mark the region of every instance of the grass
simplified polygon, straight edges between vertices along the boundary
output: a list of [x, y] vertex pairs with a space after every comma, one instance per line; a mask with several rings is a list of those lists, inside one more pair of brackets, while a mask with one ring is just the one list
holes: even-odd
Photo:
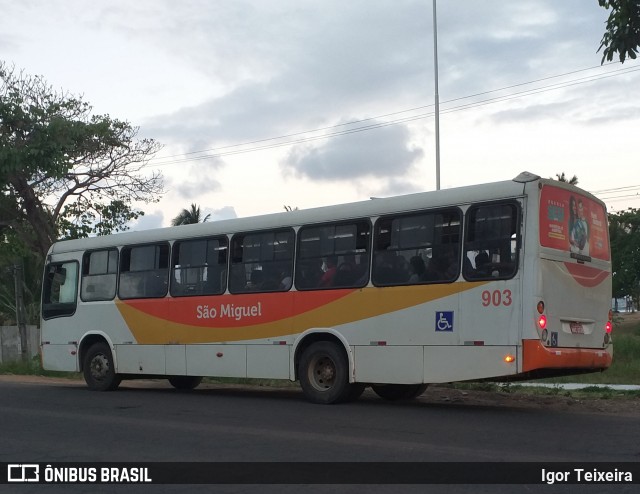
[[75, 379], [80, 377], [81, 373], [74, 373], [44, 370], [41, 365], [40, 358], [37, 356], [26, 362], [21, 360], [10, 362], [5, 362], [0, 364], [0, 374], [11, 375], [30, 375], [54, 377], [61, 377]]

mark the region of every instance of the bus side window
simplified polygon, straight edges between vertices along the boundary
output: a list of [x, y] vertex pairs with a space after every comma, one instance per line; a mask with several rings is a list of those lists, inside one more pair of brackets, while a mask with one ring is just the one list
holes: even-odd
[[50, 264], [47, 268], [46, 275], [44, 281], [42, 307], [42, 311], [44, 319], [63, 316], [70, 316], [75, 312], [77, 304], [78, 274], [78, 263], [74, 261], [70, 262]]
[[84, 301], [98, 301], [111, 300], [115, 297], [117, 272], [118, 254], [117, 249], [104, 250], [94, 251], [85, 253], [83, 257], [82, 272], [81, 299]]
[[171, 296], [209, 295], [222, 294], [226, 289], [226, 276], [228, 245], [227, 237], [220, 238], [189, 240], [174, 242], [172, 255]]
[[230, 293], [288, 291], [292, 285], [294, 234], [292, 229], [257, 232], [234, 235], [231, 242], [231, 262], [229, 287]]
[[470, 280], [491, 279], [509, 279], [515, 275], [518, 262], [519, 208], [515, 202], [471, 206], [466, 214], [466, 221], [463, 276]]
[[377, 286], [386, 286], [456, 281], [460, 272], [459, 261], [461, 230], [461, 212], [457, 209], [432, 211], [381, 218], [375, 224], [373, 283]]
[[368, 283], [369, 273], [370, 232], [371, 228], [369, 221], [363, 220], [358, 220], [351, 222], [346, 222], [316, 226], [302, 227], [298, 234], [298, 248], [296, 260], [296, 288], [300, 290], [362, 287]]
[[124, 247], [121, 252], [119, 287], [118, 295], [121, 299], [142, 298], [161, 298], [167, 294], [169, 265], [169, 244], [163, 243], [159, 244]]

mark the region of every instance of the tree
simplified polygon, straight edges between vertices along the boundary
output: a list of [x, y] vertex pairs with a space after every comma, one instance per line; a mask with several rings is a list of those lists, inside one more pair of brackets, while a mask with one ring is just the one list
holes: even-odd
[[195, 204], [191, 204], [190, 209], [183, 209], [171, 222], [172, 226], [175, 226], [191, 224], [196, 224], [201, 222], [206, 222], [209, 218], [211, 214], [207, 214], [201, 221], [201, 212], [200, 207]]
[[40, 76], [29, 76], [0, 61], [0, 239], [10, 231], [32, 250], [44, 256], [55, 239], [86, 236], [91, 233], [104, 234], [127, 229], [126, 223], [144, 213], [131, 208], [132, 201], [155, 202], [163, 192], [162, 177], [159, 172], [145, 173], [148, 161], [161, 147], [153, 139], [137, 139], [138, 128], [106, 115], [91, 115], [92, 107], [79, 97], [55, 90]]
[[36, 253], [30, 252], [11, 230], [7, 230], [6, 235], [0, 235], [0, 324], [14, 322], [16, 318], [16, 297], [14, 276], [16, 265], [21, 265], [24, 273], [24, 280], [22, 296], [25, 304], [28, 324], [37, 324], [39, 320], [39, 301], [41, 289], [43, 258]]
[[603, 36], [599, 47], [598, 52], [604, 47], [603, 55], [601, 65], [605, 60], [612, 61], [616, 53], [623, 64], [627, 56], [632, 59], [636, 58], [640, 44], [640, 0], [598, 0], [600, 6], [608, 10], [611, 9], [606, 25], [606, 30]]
[[557, 172], [556, 176], [558, 181], [568, 183], [572, 185], [577, 185], [578, 183], [578, 177], [575, 175], [572, 176], [571, 179], [567, 179], [565, 173], [566, 172], [563, 172], [559, 174]]
[[628, 210], [617, 213], [610, 213], [609, 218], [609, 229], [612, 258], [612, 290], [614, 299], [631, 296], [637, 306], [640, 295], [640, 209], [629, 208]]

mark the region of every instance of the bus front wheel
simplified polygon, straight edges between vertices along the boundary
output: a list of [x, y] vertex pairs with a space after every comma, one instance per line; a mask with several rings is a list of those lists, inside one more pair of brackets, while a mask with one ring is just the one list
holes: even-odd
[[393, 401], [414, 399], [422, 395], [427, 388], [427, 384], [381, 384], [372, 386], [373, 391], [380, 397], [387, 400]]
[[326, 341], [322, 341], [311, 344], [303, 353], [300, 360], [298, 373], [301, 387], [306, 398], [313, 403], [326, 404], [337, 403], [348, 400], [357, 393], [352, 393], [352, 387], [348, 379], [348, 363], [345, 351], [334, 343]]
[[83, 372], [86, 383], [91, 390], [102, 391], [110, 391], [114, 390], [119, 386], [121, 379], [115, 372], [114, 364], [112, 354], [108, 345], [103, 342], [99, 342], [92, 345], [87, 352], [84, 359], [83, 368]]

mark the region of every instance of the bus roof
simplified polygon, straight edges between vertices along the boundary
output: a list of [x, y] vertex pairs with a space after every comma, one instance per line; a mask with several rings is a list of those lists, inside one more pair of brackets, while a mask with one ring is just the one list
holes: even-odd
[[444, 207], [511, 197], [518, 197], [524, 195], [525, 183], [540, 181], [558, 184], [558, 181], [542, 179], [538, 176], [525, 171], [512, 180], [397, 196], [350, 203], [248, 217], [139, 231], [129, 231], [111, 235], [59, 241], [52, 245], [49, 254], [126, 245], [226, 234], [241, 232], [329, 222], [365, 217], [374, 217], [392, 213], [407, 212], [428, 208]]

